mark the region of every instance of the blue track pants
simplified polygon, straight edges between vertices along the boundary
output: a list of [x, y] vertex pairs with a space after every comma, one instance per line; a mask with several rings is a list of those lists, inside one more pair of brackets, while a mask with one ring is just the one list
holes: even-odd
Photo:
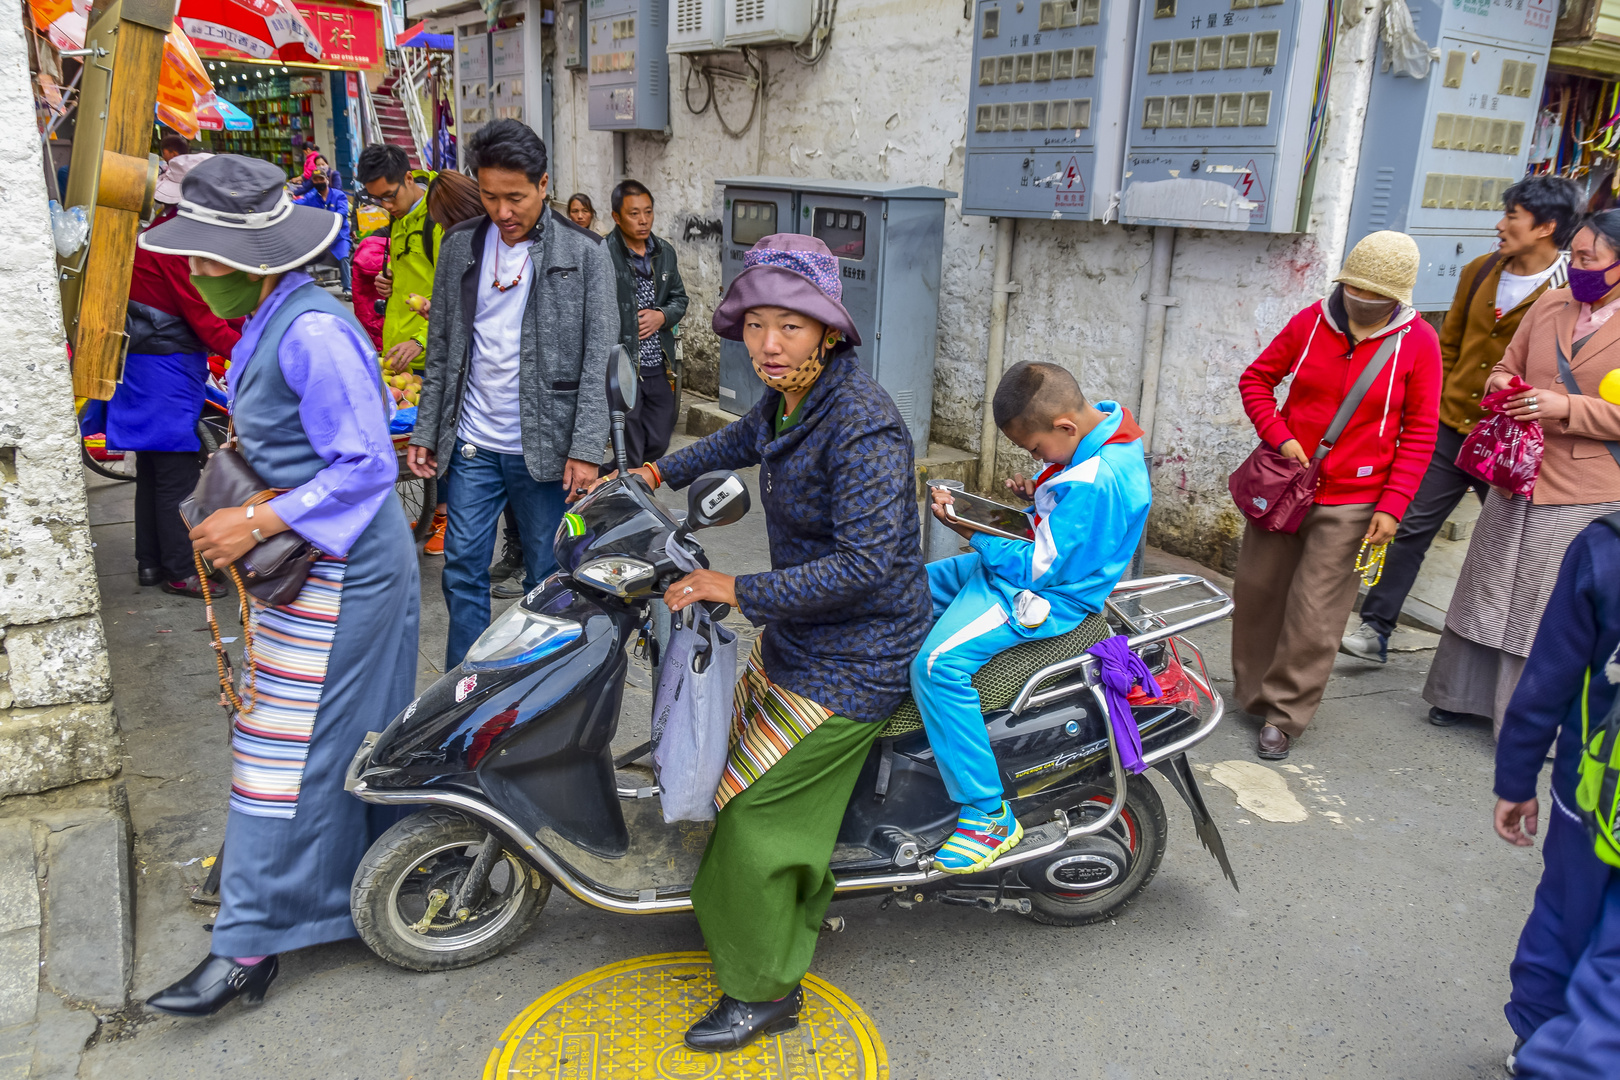
[[1565, 997], [1566, 1010], [1548, 1020], [1533, 1033], [1517, 1056], [1517, 1076], [1534, 1080], [1611, 1080], [1620, 1075], [1620, 875], [1611, 874], [1603, 895], [1600, 915], [1589, 941], [1574, 968]]
[[971, 684], [972, 677], [993, 655], [1026, 641], [1055, 636], [1072, 628], [1052, 621], [1033, 630], [1016, 626], [1001, 596], [993, 590], [977, 554], [967, 554], [927, 564], [935, 622], [911, 668], [911, 687], [947, 791], [953, 800], [993, 814], [1000, 808], [1004, 790], [982, 713], [980, 696]]
[[1604, 892], [1613, 877], [1610, 867], [1598, 859], [1583, 825], [1563, 805], [1550, 800], [1543, 851], [1544, 872], [1536, 891], [1533, 909], [1524, 927], [1510, 968], [1511, 998], [1504, 1011], [1515, 1034], [1526, 1039], [1551, 1018], [1565, 1012], [1566, 990], [1575, 966], [1590, 941], [1604, 903]]

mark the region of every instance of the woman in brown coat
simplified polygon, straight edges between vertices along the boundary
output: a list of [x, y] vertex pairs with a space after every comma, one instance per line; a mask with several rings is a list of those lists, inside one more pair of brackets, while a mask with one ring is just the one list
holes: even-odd
[[[1603, 377], [1620, 365], [1620, 298], [1620, 209], [1594, 215], [1572, 241], [1568, 288], [1548, 291], [1533, 305], [1486, 385], [1485, 393], [1506, 388], [1515, 374], [1534, 388], [1511, 400], [1510, 416], [1540, 422], [1544, 437], [1543, 463], [1529, 498], [1492, 491], [1481, 511], [1447, 616], [1445, 629], [1423, 693], [1433, 723], [1445, 727], [1471, 716], [1490, 717], [1497, 732], [1523, 668], [1565, 552], [1577, 533], [1593, 520], [1620, 509], [1620, 407], [1596, 396]], [[1560, 355], [1568, 364], [1569, 375], [1561, 374]]]

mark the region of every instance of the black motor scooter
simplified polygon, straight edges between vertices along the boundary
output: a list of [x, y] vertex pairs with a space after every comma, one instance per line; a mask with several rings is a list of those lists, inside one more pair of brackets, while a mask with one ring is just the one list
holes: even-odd
[[[347, 774], [346, 789], [367, 802], [423, 807], [374, 842], [352, 881], [352, 912], [359, 934], [380, 957], [410, 970], [445, 970], [480, 962], [514, 945], [536, 918], [555, 882], [584, 903], [624, 915], [684, 911], [710, 825], [663, 822], [651, 777], [612, 753], [632, 643], [651, 640], [650, 603], [684, 573], [665, 551], [671, 538], [707, 565], [693, 532], [736, 522], [750, 506], [747, 489], [734, 473], [708, 473], [689, 486], [687, 519], [680, 524], [623, 465], [623, 415], [635, 405], [636, 373], [628, 353], [616, 348], [608, 384], [620, 475], [575, 504], [554, 540], [559, 570], [495, 620], [462, 661], [358, 749]], [[839, 898], [880, 894], [904, 907], [937, 901], [1021, 913], [1048, 924], [1077, 925], [1105, 919], [1126, 905], [1152, 878], [1163, 857], [1167, 816], [1153, 783], [1123, 770], [1088, 646], [1120, 633], [1156, 674], [1164, 695], [1132, 699], [1146, 759], [1187, 802], [1199, 837], [1237, 884], [1184, 753], [1212, 733], [1224, 711], [1195, 646], [1178, 635], [1230, 613], [1231, 599], [1200, 577], [1177, 575], [1122, 582], [1101, 614], [1063, 637], [1019, 646], [994, 658], [974, 679], [1009, 797], [1027, 831], [1021, 843], [983, 874], [963, 877], [933, 870], [931, 855], [953, 831], [958, 808], [947, 795], [910, 700], [887, 723], [862, 770], [841, 828], [832, 862]], [[1197, 671], [1182, 665], [1182, 653], [1197, 659]]]

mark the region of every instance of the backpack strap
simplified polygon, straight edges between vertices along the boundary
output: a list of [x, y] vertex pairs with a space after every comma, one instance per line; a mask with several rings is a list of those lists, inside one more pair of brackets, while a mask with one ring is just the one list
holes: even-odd
[[[1503, 254], [1499, 250], [1489, 255], [1486, 261], [1473, 278], [1462, 310], [1465, 322], [1474, 300], [1485, 278], [1489, 276], [1503, 259]], [[1493, 302], [1493, 322], [1495, 310]]]

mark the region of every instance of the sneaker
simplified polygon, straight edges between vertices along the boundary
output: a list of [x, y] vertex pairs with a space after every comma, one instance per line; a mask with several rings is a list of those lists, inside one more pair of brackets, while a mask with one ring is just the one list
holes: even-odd
[[1387, 662], [1387, 636], [1368, 623], [1363, 621], [1357, 630], [1342, 637], [1339, 651], [1362, 659], [1382, 664]]
[[952, 874], [971, 874], [985, 870], [1023, 838], [1023, 829], [1013, 813], [1009, 804], [1004, 801], [995, 815], [988, 815], [972, 806], [962, 806], [955, 831], [935, 854], [933, 865], [935, 869]]
[[1504, 1062], [1505, 1068], [1509, 1075], [1517, 1075], [1517, 1057], [1522, 1050], [1526, 1040], [1522, 1037], [1518, 1037]]
[[431, 556], [442, 556], [444, 552], [445, 536], [447, 524], [447, 516], [442, 513], [435, 513], [433, 521], [433, 529], [423, 548], [423, 554]]

